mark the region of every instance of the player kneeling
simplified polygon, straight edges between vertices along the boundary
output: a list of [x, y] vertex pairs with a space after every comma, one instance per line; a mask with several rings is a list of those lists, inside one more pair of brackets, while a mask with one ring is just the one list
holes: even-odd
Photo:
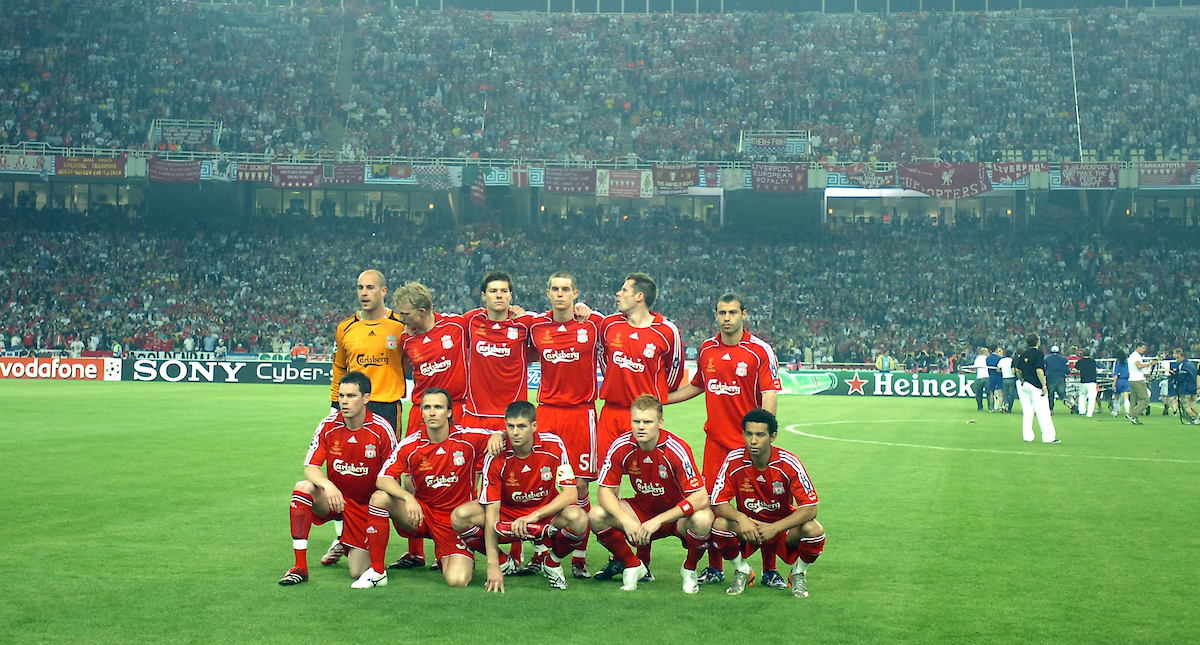
[[[370, 567], [366, 540], [368, 525], [368, 503], [375, 490], [375, 481], [396, 442], [393, 429], [384, 417], [376, 415], [365, 408], [371, 393], [371, 381], [362, 371], [352, 371], [345, 374], [340, 382], [338, 395], [340, 411], [325, 418], [318, 427], [305, 461], [305, 480], [296, 483], [289, 512], [296, 563], [278, 583], [287, 587], [308, 581], [307, 544], [311, 526], [331, 520], [344, 520], [343, 532], [332, 548], [322, 564], [336, 563], [344, 546], [351, 548], [348, 559], [351, 577], [358, 578]], [[328, 463], [327, 474], [323, 474], [320, 467]]]
[[457, 508], [452, 515], [453, 528], [470, 548], [487, 553], [487, 591], [504, 592], [504, 566], [497, 544], [532, 539], [551, 547], [541, 567], [553, 589], [568, 589], [561, 561], [571, 555], [588, 532], [587, 515], [577, 506], [578, 490], [564, 443], [554, 434], [537, 432], [536, 407], [527, 401], [517, 401], [507, 407], [505, 415], [508, 449], [486, 459], [483, 468], [482, 492], [478, 502], [469, 502]]
[[[662, 429], [663, 411], [661, 401], [646, 393], [635, 400], [630, 409], [632, 431], [617, 438], [610, 447], [599, 475], [598, 504], [590, 513], [591, 527], [598, 539], [624, 567], [622, 574], [622, 590], [633, 591], [648, 569], [631, 550], [629, 544], [648, 545], [654, 540], [673, 535], [680, 537], [687, 549], [687, 556], [681, 571], [684, 593], [695, 594], [700, 588], [695, 568], [701, 557], [714, 520], [705, 486], [688, 445], [677, 437]], [[616, 495], [625, 474], [634, 490], [633, 498], [621, 499]]]
[[[436, 557], [446, 583], [452, 587], [466, 587], [473, 577], [474, 557], [451, 528], [451, 514], [455, 508], [474, 499], [474, 484], [483, 457], [489, 450], [498, 452], [503, 445], [503, 433], [454, 427], [449, 392], [440, 388], [427, 388], [423, 394], [420, 405], [426, 428], [410, 434], [395, 448], [376, 480], [378, 490], [371, 496], [367, 534], [371, 566], [352, 586], [357, 589], [386, 585], [385, 558], [390, 529], [389, 518], [393, 519], [399, 534], [407, 538], [433, 538]], [[413, 493], [399, 482], [406, 476]]]
[[824, 529], [816, 519], [818, 498], [801, 461], [792, 453], [772, 445], [779, 429], [774, 415], [763, 409], [757, 408], [747, 412], [742, 421], [745, 448], [732, 451], [722, 465], [713, 488], [713, 508], [718, 517], [712, 527], [713, 544], [735, 568], [734, 578], [726, 593], [737, 595], [753, 582], [753, 572], [745, 559], [761, 546], [775, 544], [785, 563], [792, 564], [791, 583], [793, 597], [808, 597], [806, 571], [822, 552], [825, 541]]

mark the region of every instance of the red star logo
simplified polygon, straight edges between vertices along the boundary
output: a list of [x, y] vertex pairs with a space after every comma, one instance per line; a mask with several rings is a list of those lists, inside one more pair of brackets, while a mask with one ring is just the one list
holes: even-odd
[[845, 382], [850, 386], [848, 394], [852, 395], [856, 393], [865, 396], [865, 393], [863, 387], [868, 381], [860, 379], [858, 372], [855, 372], [853, 378]]

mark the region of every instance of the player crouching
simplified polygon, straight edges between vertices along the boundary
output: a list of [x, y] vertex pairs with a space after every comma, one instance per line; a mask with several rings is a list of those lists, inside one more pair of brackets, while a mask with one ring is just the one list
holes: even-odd
[[[329, 552], [341, 551], [342, 545], [351, 549], [348, 556], [350, 576], [358, 578], [370, 567], [367, 551], [368, 503], [375, 490], [375, 481], [396, 442], [393, 429], [384, 418], [366, 409], [371, 393], [371, 380], [361, 371], [349, 371], [342, 377], [338, 389], [339, 411], [326, 417], [318, 427], [305, 461], [305, 480], [296, 483], [289, 511], [296, 565], [278, 582], [285, 587], [308, 581], [307, 542], [312, 524], [320, 525], [331, 519], [344, 521], [343, 533]], [[338, 558], [327, 555], [322, 564], [334, 564]], [[322, 464], [328, 464], [327, 475], [320, 472]]]
[[[599, 475], [598, 504], [590, 513], [591, 527], [599, 540], [624, 567], [622, 574], [622, 591], [636, 590], [639, 580], [647, 573], [647, 568], [632, 551], [629, 545], [648, 545], [654, 540], [673, 535], [680, 537], [687, 549], [687, 556], [681, 571], [684, 593], [695, 594], [700, 588], [695, 568], [703, 553], [714, 520], [705, 486], [688, 445], [674, 435], [662, 429], [663, 411], [661, 402], [652, 395], [644, 394], [632, 402], [630, 413], [632, 431], [617, 438], [610, 447]], [[633, 498], [621, 499], [616, 495], [625, 474], [634, 490]]]
[[481, 498], [458, 507], [452, 515], [453, 528], [470, 548], [485, 553], [487, 558], [486, 591], [504, 592], [504, 563], [497, 544], [525, 540], [549, 543], [550, 549], [541, 567], [553, 589], [568, 589], [561, 562], [572, 554], [588, 532], [587, 516], [576, 504], [579, 494], [563, 440], [554, 434], [537, 432], [536, 407], [527, 401], [517, 401], [507, 406], [505, 418], [509, 449], [484, 460]]
[[467, 587], [473, 577], [474, 557], [451, 528], [451, 514], [457, 507], [474, 499], [474, 483], [485, 454], [499, 452], [503, 445], [503, 433], [456, 427], [453, 423], [450, 393], [440, 388], [427, 388], [420, 401], [425, 428], [409, 435], [398, 445], [375, 480], [378, 489], [370, 499], [367, 535], [371, 566], [352, 586], [357, 589], [386, 585], [385, 557], [389, 534], [389, 518], [393, 519], [399, 534], [407, 538], [433, 538], [436, 558], [446, 583], [452, 587]]
[[793, 453], [772, 446], [778, 431], [778, 422], [771, 412], [758, 408], [747, 412], [742, 421], [745, 448], [732, 451], [722, 465], [713, 488], [713, 505], [717, 517], [712, 528], [713, 543], [735, 568], [733, 580], [726, 592], [731, 595], [741, 594], [754, 578], [746, 558], [763, 545], [775, 544], [785, 563], [792, 564], [791, 585], [793, 597], [808, 597], [806, 574], [809, 565], [817, 560], [824, 547], [825, 535], [822, 525], [816, 520], [818, 497], [800, 460]]

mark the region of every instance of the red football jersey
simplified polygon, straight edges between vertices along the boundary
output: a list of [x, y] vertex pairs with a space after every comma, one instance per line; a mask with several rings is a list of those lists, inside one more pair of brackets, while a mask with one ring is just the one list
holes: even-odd
[[347, 427], [341, 412], [330, 414], [318, 426], [305, 460], [305, 465], [318, 467], [327, 463], [326, 476], [341, 492], [344, 498], [364, 504], [368, 503], [371, 496], [376, 490], [375, 481], [396, 444], [394, 430], [386, 419], [368, 410], [362, 427], [354, 431]]
[[696, 466], [690, 447], [679, 438], [665, 430], [660, 430], [659, 440], [655, 448], [650, 451], [642, 451], [631, 433], [625, 433], [613, 442], [598, 477], [601, 486], [619, 488], [622, 476], [627, 475], [635, 492], [633, 500], [641, 507], [657, 514], [682, 501], [688, 494], [705, 488], [703, 479]]
[[476, 309], [464, 315], [469, 336], [467, 382], [464, 412], [483, 417], [503, 417], [506, 407], [515, 401], [529, 399], [526, 367], [529, 347], [529, 324], [534, 316], [527, 314], [499, 322], [489, 320], [484, 309]]
[[450, 392], [453, 402], [461, 402], [465, 398], [467, 378], [467, 335], [464, 317], [456, 315], [435, 314], [435, 325], [425, 334], [414, 334], [411, 329], [406, 329], [401, 337], [402, 346], [412, 367], [414, 386], [411, 399], [418, 406], [426, 388], [433, 387], [443, 388]]
[[603, 318], [600, 314], [593, 312], [587, 321], [579, 322], [573, 319], [564, 323], [555, 322], [550, 312], [534, 317], [530, 330], [530, 338], [537, 352], [541, 368], [541, 379], [538, 392], [538, 404], [562, 407], [572, 407], [594, 404], [598, 395], [597, 366], [598, 368], [600, 328]]
[[669, 392], [678, 388], [681, 379], [682, 346], [679, 332], [675, 325], [655, 312], [651, 326], [646, 328], [632, 327], [622, 313], [604, 317], [600, 330], [602, 347], [601, 359], [605, 374], [599, 395], [607, 403], [628, 408], [639, 395], [649, 393], [665, 402]]
[[707, 418], [704, 428], [709, 439], [730, 450], [745, 446], [742, 436], [741, 421], [746, 412], [761, 405], [763, 391], [778, 391], [782, 389], [778, 374], [778, 365], [773, 350], [762, 340], [745, 331], [738, 345], [730, 346], [722, 343], [719, 335], [702, 343], [698, 358], [698, 369], [691, 383], [705, 391]]
[[479, 501], [482, 505], [499, 502], [505, 509], [519, 509], [524, 515], [552, 501], [563, 487], [576, 485], [574, 474], [561, 439], [551, 433], [536, 433], [532, 454], [524, 458], [517, 457], [511, 448], [495, 456], [489, 456], [484, 460], [482, 489]]
[[818, 504], [818, 498], [803, 465], [794, 454], [772, 446], [768, 469], [759, 472], [743, 448], [732, 451], [723, 463], [712, 492], [712, 505], [728, 503], [736, 499], [738, 509], [753, 519], [766, 522], [774, 522], [785, 518], [798, 508]]
[[447, 439], [439, 443], [431, 443], [425, 436], [425, 431], [412, 433], [401, 442], [384, 465], [382, 474], [400, 481], [403, 474], [408, 474], [413, 482], [415, 497], [430, 509], [450, 513], [458, 506], [475, 498], [475, 481], [485, 455], [487, 443], [492, 433], [487, 431], [455, 427]]

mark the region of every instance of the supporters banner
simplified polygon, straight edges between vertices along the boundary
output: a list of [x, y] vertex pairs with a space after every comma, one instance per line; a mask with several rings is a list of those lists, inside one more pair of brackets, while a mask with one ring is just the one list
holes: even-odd
[[879, 170], [875, 163], [859, 163], [845, 165], [826, 164], [825, 169], [831, 173], [837, 173], [845, 176], [848, 184], [871, 189], [893, 187], [899, 185], [896, 170]]
[[898, 164], [897, 170], [901, 184], [904, 188], [918, 191], [928, 195], [944, 199], [956, 199], [970, 197], [991, 191], [992, 187], [985, 165], [979, 161], [959, 164], [939, 163], [915, 164]]
[[322, 186], [323, 180], [323, 166], [319, 164], [271, 164], [271, 180], [274, 188], [318, 188]]
[[386, 184], [417, 185], [417, 178], [413, 166], [406, 164], [369, 164], [365, 183], [372, 184]]
[[126, 159], [122, 157], [55, 157], [55, 174], [59, 176], [72, 177], [117, 178], [124, 178]]
[[580, 169], [546, 168], [544, 176], [544, 189], [546, 193], [563, 194], [594, 194], [597, 186], [597, 172], [593, 169]]
[[429, 166], [425, 167], [413, 167], [413, 173], [417, 179], [417, 183], [422, 187], [437, 191], [447, 191], [452, 188], [452, 184], [448, 168], [443, 166]]
[[779, 375], [783, 388], [782, 393], [788, 395], [840, 395], [937, 398], [974, 398], [975, 375], [931, 373], [879, 372], [871, 369], [857, 371], [825, 371], [807, 370], [796, 372], [781, 370]]
[[365, 165], [361, 163], [335, 163], [335, 164], [323, 164], [323, 183], [327, 185], [331, 184], [338, 185], [352, 185], [363, 184], [365, 181]]
[[510, 173], [512, 181], [512, 186], [519, 188], [524, 188], [529, 187], [530, 168], [526, 166], [516, 166], [510, 169]]
[[1139, 187], [1167, 186], [1198, 186], [1198, 163], [1194, 161], [1187, 162], [1138, 162]]
[[148, 161], [148, 180], [152, 182], [165, 183], [198, 183], [201, 179], [201, 161], [168, 161], [151, 157]]
[[720, 188], [719, 171], [719, 166], [712, 164], [700, 166], [699, 171], [698, 185], [702, 187], [715, 188]]
[[470, 201], [480, 206], [486, 206], [486, 169], [476, 169], [475, 178], [470, 187]]
[[647, 170], [615, 170], [597, 169], [596, 174], [596, 195], [604, 197], [627, 198], [641, 198], [648, 199], [653, 197], [653, 181], [652, 172]]
[[10, 154], [1, 154], [0, 159], [0, 173], [43, 174], [49, 174], [52, 169], [52, 158], [38, 155]]
[[666, 163], [653, 165], [654, 184], [658, 195], [686, 195], [690, 187], [698, 185], [699, 171], [697, 164], [683, 164]]
[[201, 161], [200, 175], [202, 180], [211, 180], [223, 182], [231, 182], [237, 180], [237, 169], [238, 163], [225, 158], [221, 158], [211, 161]]
[[746, 189], [752, 187], [747, 185], [751, 180], [750, 174], [741, 169], [731, 168], [719, 170], [719, 179], [720, 187], [725, 191], [729, 191]]
[[1064, 162], [1060, 166], [1060, 186], [1094, 188], [1114, 188], [1118, 187], [1119, 163], [1086, 163]]
[[197, 382], [222, 383], [328, 384], [332, 370], [332, 363], [313, 363], [301, 362], [289, 363], [227, 360], [221, 361], [134, 359], [125, 359], [120, 380], [135, 381]]
[[767, 156], [771, 155], [782, 156], [785, 151], [787, 143], [787, 136], [751, 136], [746, 139], [745, 153], [754, 156]]
[[238, 181], [257, 182], [271, 181], [271, 176], [272, 164], [264, 162], [236, 162], [236, 177]]
[[0, 358], [0, 378], [34, 379], [45, 380], [92, 380], [119, 381], [122, 377], [122, 366], [120, 358], [9, 358]]
[[754, 190], [768, 192], [785, 192], [796, 193], [805, 192], [807, 188], [807, 166], [798, 164], [762, 163], [754, 162], [751, 168], [751, 173]]
[[991, 178], [993, 184], [1006, 184], [1013, 183], [1027, 176], [1032, 172], [1049, 172], [1049, 162], [993, 162], [991, 166]]
[[160, 126], [159, 131], [159, 136], [160, 145], [176, 146], [172, 149], [181, 148], [194, 151], [205, 150], [213, 147], [215, 131], [212, 126]]

